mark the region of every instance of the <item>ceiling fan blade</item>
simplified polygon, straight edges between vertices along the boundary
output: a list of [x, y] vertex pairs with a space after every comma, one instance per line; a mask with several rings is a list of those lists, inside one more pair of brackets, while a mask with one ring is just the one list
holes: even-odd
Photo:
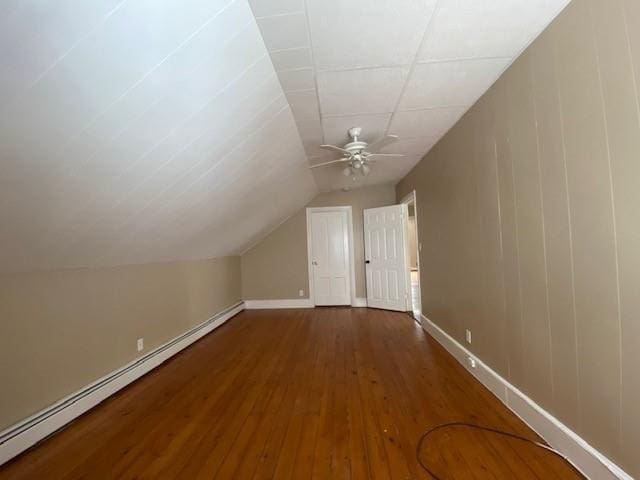
[[329, 145], [323, 144], [324, 145], [320, 145], [320, 148], [337, 151], [338, 152], [345, 153], [349, 155], [351, 155], [351, 153], [349, 151], [339, 147], [333, 145]]
[[308, 168], [312, 169], [315, 168], [329, 165], [337, 163], [349, 162], [351, 160], [344, 158], [340, 159], [339, 159], [321, 163], [312, 165]]
[[373, 141], [372, 143], [367, 146], [367, 150], [371, 150], [374, 149], [379, 148], [387, 144], [395, 141], [399, 139], [400, 138], [396, 135], [391, 135], [391, 134]]
[[367, 157], [367, 159], [374, 157], [404, 157], [407, 155], [401, 154], [385, 154], [375, 153], [373, 154], [369, 154]]

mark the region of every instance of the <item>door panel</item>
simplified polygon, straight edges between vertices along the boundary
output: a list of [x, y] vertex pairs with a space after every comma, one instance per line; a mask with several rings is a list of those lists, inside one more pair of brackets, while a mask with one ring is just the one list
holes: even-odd
[[311, 263], [313, 282], [314, 303], [319, 306], [336, 305], [351, 305], [348, 219], [347, 211], [330, 211], [328, 212], [310, 212], [311, 234]]
[[370, 307], [402, 311], [407, 310], [407, 268], [405, 258], [404, 222], [406, 218], [406, 205], [394, 205], [391, 206], [364, 210], [365, 253], [366, 265], [367, 299]]

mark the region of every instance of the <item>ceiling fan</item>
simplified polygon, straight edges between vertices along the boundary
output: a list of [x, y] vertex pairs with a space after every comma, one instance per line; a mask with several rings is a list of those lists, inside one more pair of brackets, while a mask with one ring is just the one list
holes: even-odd
[[342, 172], [344, 176], [351, 176], [358, 172], [365, 176], [369, 175], [371, 168], [370, 162], [374, 161], [378, 157], [405, 157], [401, 154], [392, 154], [372, 153], [371, 151], [387, 143], [398, 140], [398, 136], [394, 135], [388, 135], [376, 140], [370, 144], [366, 142], [359, 140], [362, 130], [360, 127], [352, 127], [347, 131], [352, 140], [342, 148], [332, 145], [320, 145], [321, 148], [338, 152], [343, 154], [342, 158], [310, 166], [311, 169], [339, 163], [347, 163]]

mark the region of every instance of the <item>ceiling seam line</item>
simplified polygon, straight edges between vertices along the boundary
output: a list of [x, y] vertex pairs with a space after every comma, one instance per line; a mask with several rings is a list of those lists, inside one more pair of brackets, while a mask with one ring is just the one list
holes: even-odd
[[411, 64], [380, 64], [382, 65], [364, 66], [358, 66], [347, 68], [326, 69], [318, 70], [318, 73], [341, 73], [355, 71], [377, 70], [380, 69], [388, 69], [407, 68], [411, 66]]
[[[189, 191], [196, 183], [200, 181], [213, 171], [217, 167], [230, 155], [247, 142], [250, 138], [254, 138], [257, 133], [264, 130], [269, 124], [275, 120], [280, 113], [288, 107], [284, 106], [260, 127], [255, 131], [250, 134], [230, 151], [221, 157], [220, 160], [211, 166], [201, 175], [189, 183], [178, 195], [173, 197], [168, 203], [163, 203], [161, 211], [157, 210], [145, 219], [146, 224], [143, 228], [143, 233], [153, 229], [157, 224], [149, 223], [149, 219], [158, 216], [158, 212], [162, 212], [162, 209], [168, 209], [170, 217], [167, 223], [172, 224], [180, 219], [179, 210], [175, 212], [175, 202]], [[97, 260], [100, 261], [112, 252], [106, 252]], [[129, 237], [123, 241], [130, 243], [136, 237]], [[193, 198], [188, 207], [197, 205], [197, 199], [194, 204]]]
[[[188, 43], [214, 20], [227, 10], [227, 9], [238, 0], [232, 0], [228, 3], [190, 34], [147, 72], [143, 75], [129, 87], [119, 96], [112, 102], [101, 112], [88, 122], [79, 132], [82, 133], [92, 126], [94, 123], [106, 113], [110, 111], [115, 105], [128, 95], [129, 92], [134, 89], [153, 73], [171, 57]], [[242, 29], [246, 28], [246, 24]]]
[[281, 13], [268, 15], [256, 16], [255, 17], [256, 20], [271, 18], [275, 18], [280, 17], [296, 15], [304, 14], [304, 10], [299, 10], [301, 11], [296, 11]]
[[440, 59], [433, 59], [429, 60], [417, 61], [417, 65], [441, 64], [445, 63], [468, 62], [488, 60], [497, 60], [510, 59], [513, 57], [506, 55], [497, 55], [495, 56], [489, 56], [467, 57], [456, 57]]
[[442, 0], [437, 0], [433, 11], [428, 21], [420, 41], [418, 45], [412, 62], [407, 73], [406, 79], [397, 99], [395, 106], [386, 126], [385, 135], [389, 135], [389, 130], [395, 116], [395, 112], [399, 109], [402, 99], [408, 87], [409, 82], [415, 70], [418, 61], [418, 57], [427, 39], [430, 35], [431, 30], [431, 26], [439, 11], [442, 4]]
[[92, 34], [100, 27], [106, 23], [111, 16], [117, 12], [128, 0], [122, 0], [99, 22], [85, 35], [74, 43], [71, 47], [56, 60], [35, 79], [12, 103], [12, 105], [3, 107], [3, 110], [19, 105], [22, 100], [26, 97], [28, 92], [36, 86], [41, 80], [61, 63], [77, 46]]
[[299, 47], [294, 47], [279, 49], [269, 50], [270, 55], [271, 54], [276, 53], [287, 52], [291, 51], [309, 49], [310, 51], [310, 46], [301, 46]]
[[[309, 4], [308, 0], [303, 0], [305, 9], [304, 10], [305, 20], [307, 27], [307, 33], [308, 37], [310, 54], [314, 72], [314, 79], [317, 107], [317, 113], [319, 118], [322, 134], [322, 143], [325, 143], [325, 135], [324, 128], [322, 124], [322, 109], [319, 96], [318, 79], [318, 68], [315, 55], [311, 25], [309, 13]], [[314, 175], [314, 182], [316, 181]]]
[[[221, 90], [212, 97], [199, 109], [181, 122], [169, 132], [158, 142], [128, 165], [123, 171], [118, 174], [118, 179], [135, 165], [145, 158], [155, 150], [161, 146], [174, 132], [185, 125], [192, 118], [209, 105], [229, 88], [236, 81], [241, 78], [252, 68], [265, 58], [267, 57], [266, 53], [253, 63], [232, 80]], [[90, 203], [83, 206], [80, 211], [77, 211], [73, 218], [86, 214], [89, 208], [92, 207], [99, 198], [99, 191], [90, 201]], [[94, 223], [87, 228], [81, 234], [89, 233], [95, 229], [96, 224]], [[68, 241], [64, 241], [63, 248], [68, 245]], [[69, 224], [74, 221], [70, 219]], [[66, 239], [67, 237], [62, 237]]]

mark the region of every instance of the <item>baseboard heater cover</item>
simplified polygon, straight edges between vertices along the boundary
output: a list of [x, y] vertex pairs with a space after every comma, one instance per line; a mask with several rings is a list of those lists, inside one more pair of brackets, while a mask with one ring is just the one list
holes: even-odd
[[156, 348], [143, 356], [116, 370], [22, 421], [0, 432], [0, 465], [6, 462], [37, 443], [118, 391], [155, 368], [185, 348], [223, 324], [245, 308], [244, 302], [240, 301], [218, 313], [202, 323]]
[[631, 476], [595, 448], [590, 445], [581, 437], [484, 363], [440, 327], [422, 314], [422, 328], [440, 344], [466, 369], [516, 415], [550, 445], [565, 455], [577, 469], [581, 471], [587, 478], [601, 480], [634, 480]]

